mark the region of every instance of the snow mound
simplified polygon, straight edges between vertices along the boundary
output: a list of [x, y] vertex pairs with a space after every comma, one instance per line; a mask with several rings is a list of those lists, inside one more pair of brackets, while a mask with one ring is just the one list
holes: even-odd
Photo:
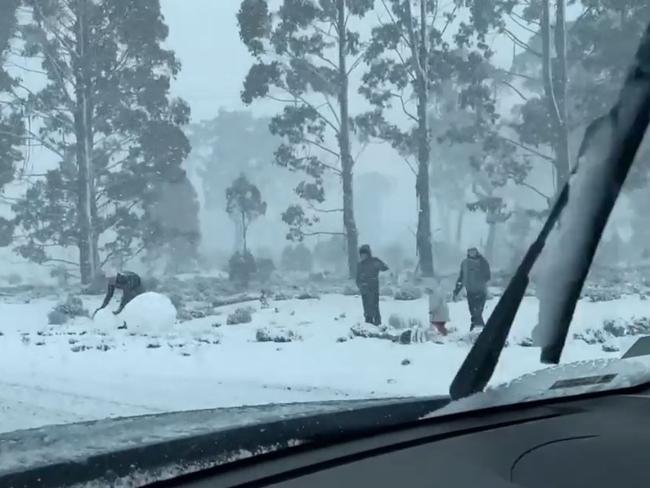
[[115, 315], [108, 308], [100, 310], [95, 317], [94, 321], [97, 326], [103, 329], [115, 329], [125, 323], [129, 332], [148, 333], [166, 333], [172, 331], [177, 317], [177, 310], [169, 298], [165, 295], [154, 292], [146, 292], [134, 298], [119, 315]]

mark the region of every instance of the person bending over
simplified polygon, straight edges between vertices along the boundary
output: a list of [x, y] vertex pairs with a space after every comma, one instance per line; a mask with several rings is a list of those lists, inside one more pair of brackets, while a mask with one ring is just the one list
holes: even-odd
[[106, 307], [113, 297], [115, 289], [123, 290], [120, 304], [117, 310], [113, 311], [115, 315], [119, 314], [130, 301], [145, 291], [143, 287], [141, 279], [139, 275], [133, 272], [126, 271], [124, 272], [118, 272], [116, 276], [109, 279], [106, 295], [102, 304], [93, 314], [93, 319], [98, 311]]

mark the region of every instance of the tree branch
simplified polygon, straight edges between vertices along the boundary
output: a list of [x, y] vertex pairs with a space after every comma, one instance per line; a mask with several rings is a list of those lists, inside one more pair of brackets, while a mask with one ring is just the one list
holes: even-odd
[[523, 187], [527, 188], [534, 192], [543, 198], [544, 198], [548, 205], [551, 201], [551, 198], [530, 184], [526, 182], [522, 182], [518, 184]]
[[415, 122], [416, 124], [419, 122], [418, 118], [409, 112], [406, 106], [406, 104], [404, 100], [403, 94], [391, 93], [391, 97], [392, 96], [399, 99], [401, 104], [402, 109], [405, 115]]
[[333, 150], [316, 141], [310, 140], [312, 139], [303, 138], [304, 142], [312, 145], [330, 154], [338, 159], [340, 159], [340, 154]]
[[543, 159], [553, 163], [555, 162], [555, 159], [536, 150], [521, 143], [507, 137], [499, 136], [505, 141], [520, 148], [533, 154]]
[[508, 29], [504, 29], [505, 34], [516, 44], [520, 47], [526, 50], [532, 54], [541, 58], [543, 57], [542, 54], [535, 50], [528, 44], [520, 39]]
[[309, 208], [314, 211], [320, 213], [338, 213], [343, 212], [343, 208], [327, 209], [322, 209], [318, 208], [311, 203], [310, 201], [306, 200], [306, 202]]
[[533, 29], [532, 29], [524, 24], [524, 23], [517, 19], [522, 17], [519, 16], [519, 15], [512, 11], [509, 15], [510, 19], [516, 24], [523, 29], [534, 35], [538, 34], [536, 33], [538, 32]]
[[417, 173], [418, 174], [416, 170], [409, 160], [405, 157], [402, 157], [403, 162], [407, 165], [413, 174], [417, 177]]
[[528, 101], [528, 99], [520, 90], [510, 83], [508, 81], [502, 80], [501, 83], [502, 83], [510, 88], [522, 98], [522, 100], [527, 101]]

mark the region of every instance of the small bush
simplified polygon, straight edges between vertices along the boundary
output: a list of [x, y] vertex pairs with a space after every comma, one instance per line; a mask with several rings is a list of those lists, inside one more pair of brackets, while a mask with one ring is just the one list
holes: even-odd
[[380, 288], [380, 296], [389, 297], [393, 297], [395, 294], [394, 290], [390, 287], [389, 286], [385, 286]]
[[317, 295], [317, 294], [309, 292], [304, 292], [295, 297], [299, 300], [316, 300], [321, 298]]
[[237, 308], [233, 313], [229, 314], [226, 321], [227, 325], [234, 325], [248, 323], [252, 322], [252, 315], [250, 310], [245, 308]]
[[251, 253], [249, 252], [242, 253], [238, 251], [229, 259], [229, 279], [233, 282], [246, 287], [249, 283], [252, 276], [256, 273], [257, 269], [255, 259]]
[[61, 325], [67, 322], [71, 318], [84, 316], [85, 318], [89, 315], [87, 310], [83, 306], [82, 300], [78, 297], [70, 295], [66, 298], [65, 302], [57, 304], [54, 308], [48, 315], [48, 322], [52, 325]]
[[354, 296], [359, 294], [359, 292], [357, 288], [350, 285], [346, 285], [343, 291], [343, 295], [348, 296]]
[[286, 343], [295, 341], [300, 340], [300, 336], [291, 330], [285, 329], [279, 329], [272, 331], [267, 328], [261, 328], [256, 331], [256, 342], [267, 342]]
[[67, 322], [69, 317], [63, 312], [56, 308], [48, 313], [48, 323], [51, 325], [62, 325]]
[[184, 302], [183, 296], [177, 293], [169, 294], [169, 298], [172, 303], [177, 310], [179, 310], [183, 308]]
[[421, 298], [423, 294], [421, 289], [415, 286], [403, 286], [396, 292], [394, 296], [395, 300], [408, 301], [417, 300]]

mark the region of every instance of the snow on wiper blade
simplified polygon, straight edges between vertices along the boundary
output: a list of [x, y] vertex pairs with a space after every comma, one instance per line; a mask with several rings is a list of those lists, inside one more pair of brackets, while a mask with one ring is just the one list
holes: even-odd
[[594, 121], [586, 132], [582, 152], [586, 156], [572, 183], [573, 191], [558, 234], [550, 250], [549, 259], [544, 260], [544, 274], [540, 289], [539, 323], [534, 340], [542, 348], [541, 359], [543, 363], [557, 364], [560, 359], [575, 308], [598, 246], [612, 211], [650, 123], [650, 24], [646, 29], [635, 58], [635, 63], [626, 78], [617, 102], [606, 117]]
[[[565, 260], [560, 274], [565, 276], [565, 287], [559, 287], [554, 282], [550, 300], [559, 305], [549, 315], [545, 337], [543, 327], [537, 333], [546, 339], [543, 343], [542, 361], [557, 363], [564, 345], [569, 324], [578, 298], [606, 223], [646, 131], [650, 115], [650, 25], [647, 26], [636, 56], [636, 62], [625, 82], [617, 103], [610, 113], [609, 120], [614, 125], [609, 153], [603, 160], [597, 173], [590, 167], [582, 173], [592, 186], [582, 185], [584, 198], [588, 197], [595, 201], [589, 204], [588, 218], [578, 227], [582, 233], [568, 223], [564, 225], [567, 242], [563, 242], [560, 255], [573, 257], [570, 263]], [[454, 399], [465, 397], [483, 390], [491, 378], [519, 307], [529, 282], [529, 273], [543, 250], [546, 239], [558, 220], [569, 199], [570, 182], [566, 182], [535, 242], [528, 250], [523, 260], [455, 377], [450, 386], [450, 396]], [[586, 152], [595, 132], [603, 125], [603, 119], [598, 119], [586, 132], [580, 153]], [[581, 210], [577, 204], [572, 208]], [[576, 174], [577, 164], [572, 174]]]

